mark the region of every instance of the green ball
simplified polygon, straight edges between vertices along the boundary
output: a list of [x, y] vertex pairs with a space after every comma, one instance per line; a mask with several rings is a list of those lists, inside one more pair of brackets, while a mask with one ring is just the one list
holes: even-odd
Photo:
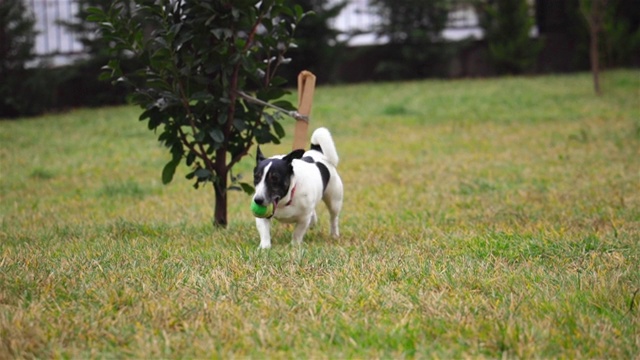
[[273, 204], [268, 204], [267, 206], [263, 206], [258, 204], [254, 201], [252, 201], [251, 204], [251, 210], [254, 216], [260, 218], [265, 218], [269, 217], [273, 215]]

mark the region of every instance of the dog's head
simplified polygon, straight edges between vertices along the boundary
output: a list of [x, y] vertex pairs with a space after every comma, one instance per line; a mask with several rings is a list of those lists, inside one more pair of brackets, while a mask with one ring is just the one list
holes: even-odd
[[256, 161], [256, 166], [254, 170], [254, 181], [255, 189], [254, 200], [257, 204], [265, 206], [272, 203], [277, 207], [279, 201], [286, 196], [291, 184], [291, 178], [293, 174], [293, 168], [292, 163], [294, 159], [300, 159], [305, 151], [301, 149], [295, 150], [284, 156], [277, 156], [269, 158], [265, 158], [258, 146]]

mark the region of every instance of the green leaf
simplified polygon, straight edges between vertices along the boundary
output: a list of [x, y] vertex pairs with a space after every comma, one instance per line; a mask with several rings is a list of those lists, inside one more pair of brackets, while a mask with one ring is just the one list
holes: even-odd
[[214, 141], [215, 142], [221, 144], [224, 142], [224, 135], [222, 131], [219, 129], [215, 128], [211, 130], [210, 129], [209, 134]]
[[297, 3], [294, 7], [294, 9], [296, 16], [296, 22], [300, 22], [304, 16], [305, 14], [303, 8], [298, 4]]
[[274, 129], [274, 130], [279, 138], [283, 138], [285, 135], [285, 131], [284, 129], [279, 122], [275, 121], [274, 121], [272, 125]]
[[214, 99], [212, 94], [206, 91], [198, 91], [198, 92], [191, 94], [191, 96], [188, 100], [195, 101], [211, 101]]
[[120, 63], [119, 60], [115, 59], [111, 59], [108, 63], [106, 67], [112, 71], [111, 77], [117, 77], [122, 76], [122, 71], [120, 67]]
[[172, 180], [176, 170], [177, 166], [179, 163], [179, 158], [177, 162], [175, 159], [173, 159], [165, 165], [162, 172], [162, 182], [164, 185], [169, 184]]
[[149, 117], [148, 128], [149, 130], [153, 130], [157, 128], [160, 124], [162, 124], [164, 117], [162, 116], [164, 115], [157, 112], [151, 112]]
[[284, 77], [277, 76], [273, 78], [272, 77], [270, 84], [270, 86], [274, 86], [274, 87], [286, 85], [287, 81]]
[[247, 183], [243, 182], [239, 182], [239, 184], [244, 192], [250, 195], [254, 193], [255, 191], [254, 187], [251, 185]]
[[273, 105], [277, 106], [289, 111], [295, 111], [297, 110], [290, 101], [282, 100], [277, 101], [273, 102]]
[[232, 123], [234, 128], [235, 128], [240, 132], [241, 132], [247, 129], [247, 125], [245, 121], [246, 120], [238, 119], [240, 118], [235, 118]]
[[150, 118], [150, 117], [153, 112], [155, 108], [151, 108], [146, 110], [139, 116], [139, 121], [146, 120], [144, 119]]
[[86, 21], [93, 22], [99, 22], [104, 20], [104, 15], [102, 14], [91, 14], [86, 17]]
[[196, 156], [197, 155], [193, 152], [189, 152], [186, 159], [186, 164], [187, 166], [191, 166], [195, 160]]
[[203, 168], [199, 168], [195, 170], [194, 175], [201, 181], [206, 181], [210, 179], [212, 174], [208, 169]]
[[91, 6], [86, 9], [86, 13], [95, 15], [100, 14], [104, 14], [103, 10], [99, 8], [94, 6]]
[[159, 78], [150, 78], [147, 82], [147, 86], [164, 90], [171, 90], [171, 86], [168, 84], [166, 80]]
[[102, 81], [106, 81], [111, 79], [111, 72], [107, 71], [102, 71], [99, 75], [98, 80]]

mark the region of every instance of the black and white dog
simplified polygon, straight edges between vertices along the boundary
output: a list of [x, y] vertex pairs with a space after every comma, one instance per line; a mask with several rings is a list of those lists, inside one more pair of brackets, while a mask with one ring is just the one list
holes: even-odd
[[[325, 128], [317, 128], [311, 136], [311, 147], [309, 151], [295, 150], [288, 154], [265, 158], [259, 148], [257, 152], [257, 162], [254, 172], [255, 193], [253, 199], [257, 204], [265, 206], [269, 204], [274, 204], [273, 217], [282, 222], [289, 223], [295, 223], [292, 240], [293, 244], [300, 244], [308, 228], [317, 222], [316, 207], [322, 199], [328, 208], [330, 215], [330, 228], [331, 236], [339, 237], [338, 219], [343, 200], [343, 184], [336, 170], [339, 160], [335, 145], [329, 131]], [[256, 223], [260, 238], [260, 248], [271, 248], [270, 228], [271, 218], [256, 218]]]

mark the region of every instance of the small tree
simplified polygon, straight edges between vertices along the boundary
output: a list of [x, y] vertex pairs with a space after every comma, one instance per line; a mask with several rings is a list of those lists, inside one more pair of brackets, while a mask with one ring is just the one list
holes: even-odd
[[587, 22], [590, 38], [589, 54], [594, 87], [594, 90], [597, 95], [601, 95], [600, 78], [600, 59], [601, 55], [600, 48], [601, 45], [600, 38], [604, 29], [605, 21], [607, 0], [580, 0], [580, 8]]
[[489, 54], [499, 73], [519, 74], [531, 68], [535, 62], [538, 54], [542, 47], [542, 42], [531, 40], [531, 30], [534, 24], [534, 20], [530, 13], [530, 8], [527, 0], [480, 0], [475, 3], [479, 5], [480, 23], [485, 32], [485, 37], [489, 47]]
[[239, 188], [251, 193], [251, 186], [230, 175], [231, 170], [249, 150], [253, 143], [277, 143], [285, 134], [278, 114], [266, 112], [264, 107], [248, 102], [238, 94], [244, 90], [254, 90], [256, 98], [293, 111], [291, 102], [279, 100], [286, 92], [281, 87], [285, 81], [277, 73], [278, 68], [288, 60], [283, 56], [292, 43], [295, 26], [305, 15], [299, 6], [292, 8], [283, 6], [283, 0], [166, 0], [160, 1], [136, 0], [134, 9], [129, 13], [129, 0], [117, 0], [106, 12], [96, 8], [91, 9], [89, 19], [100, 23], [103, 36], [111, 45], [112, 55], [128, 54], [137, 57], [141, 66], [130, 73], [122, 73], [117, 55], [104, 68], [109, 72], [103, 77], [127, 84], [134, 90], [130, 100], [144, 108], [139, 120], [147, 120], [149, 129], [159, 133], [158, 139], [170, 150], [171, 159], [162, 169], [162, 180], [165, 184], [171, 181], [178, 165], [183, 161], [193, 169], [186, 178], [195, 180], [195, 187], [210, 181], [215, 194], [214, 224], [223, 227], [227, 225], [227, 190]]

